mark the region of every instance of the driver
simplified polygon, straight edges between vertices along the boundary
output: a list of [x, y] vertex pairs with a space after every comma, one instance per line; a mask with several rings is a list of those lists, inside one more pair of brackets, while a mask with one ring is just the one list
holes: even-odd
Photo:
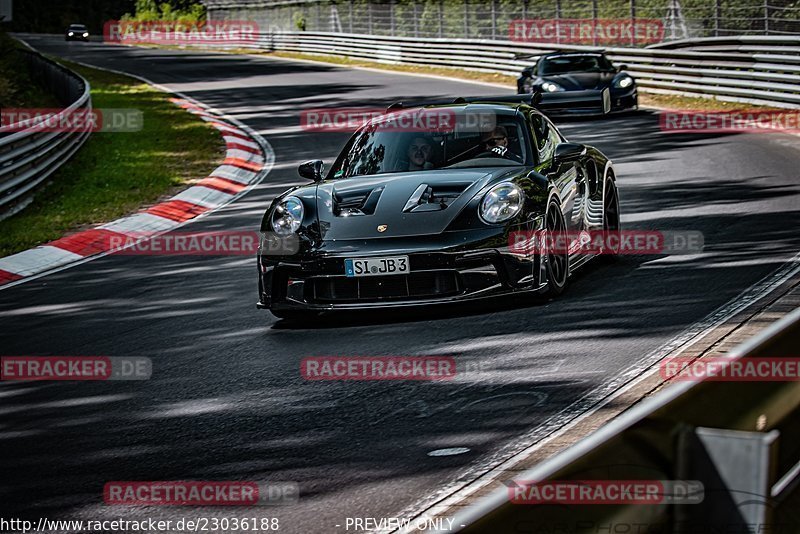
[[433, 165], [430, 161], [432, 155], [433, 149], [431, 141], [424, 137], [416, 137], [410, 141], [407, 151], [408, 167], [408, 171], [428, 170], [433, 168]]
[[503, 158], [511, 159], [515, 161], [522, 162], [522, 158], [508, 149], [508, 134], [506, 128], [502, 126], [496, 126], [494, 129], [483, 136], [483, 141], [488, 152], [492, 152]]

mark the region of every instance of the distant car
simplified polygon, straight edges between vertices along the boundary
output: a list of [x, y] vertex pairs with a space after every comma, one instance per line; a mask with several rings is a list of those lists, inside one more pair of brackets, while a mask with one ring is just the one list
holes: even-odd
[[[609, 101], [604, 104], [611, 112], [638, 109], [637, 85], [635, 79], [625, 71], [626, 65], [614, 67], [609, 59], [601, 52], [556, 52], [542, 55], [532, 67], [525, 68], [518, 79], [518, 94], [524, 94], [537, 92], [570, 101], [571, 105], [559, 112], [563, 114], [602, 113], [603, 111], [598, 104], [600, 95], [607, 89]], [[579, 105], [582, 100], [586, 105]]]
[[71, 24], [67, 30], [65, 36], [65, 41], [79, 40], [89, 42], [89, 34], [88, 30], [86, 26], [81, 24]]
[[[300, 165], [299, 174], [315, 183], [292, 188], [275, 199], [263, 217], [261, 231], [265, 235], [258, 253], [259, 305], [281, 319], [300, 319], [308, 313], [459, 302], [499, 295], [534, 293], [557, 295], [564, 291], [569, 274], [592, 257], [577, 249], [528, 255], [513, 251], [508, 243], [512, 232], [619, 230], [619, 206], [614, 171], [610, 160], [594, 147], [568, 142], [549, 119], [520, 99], [485, 97], [483, 101], [458, 99], [456, 103], [408, 111], [452, 118], [453, 129], [421, 126], [406, 132], [385, 116], [373, 119], [354, 134], [326, 175], [320, 159]], [[270, 236], [299, 241], [299, 247], [288, 254], [270, 254], [264, 244]], [[474, 117], [492, 118], [489, 125], [472, 128]]]

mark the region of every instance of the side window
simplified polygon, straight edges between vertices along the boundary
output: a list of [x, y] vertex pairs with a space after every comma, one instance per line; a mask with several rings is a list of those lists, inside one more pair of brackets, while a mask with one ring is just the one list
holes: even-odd
[[535, 148], [537, 153], [537, 161], [541, 163], [549, 161], [552, 157], [556, 146], [560, 141], [559, 135], [555, 129], [551, 128], [549, 122], [543, 116], [533, 112], [531, 116], [532, 131], [536, 144]]

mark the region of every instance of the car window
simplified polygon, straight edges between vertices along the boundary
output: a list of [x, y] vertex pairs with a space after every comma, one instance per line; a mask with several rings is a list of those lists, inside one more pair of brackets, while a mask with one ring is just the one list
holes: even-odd
[[567, 55], [563, 56], [556, 56], [545, 58], [540, 65], [539, 74], [543, 76], [550, 75], [555, 75], [570, 72], [589, 72], [612, 71], [613, 67], [606, 57], [600, 55]]
[[[329, 178], [337, 178], [412, 171], [423, 171], [447, 168], [509, 166], [531, 164], [533, 157], [524, 123], [519, 115], [480, 111], [422, 110], [425, 113], [453, 114], [451, 124], [446, 127], [416, 128], [412, 131], [398, 126], [402, 121], [394, 121], [385, 116], [360, 129], [347, 144], [329, 172]], [[408, 114], [416, 113], [420, 110], [407, 110]], [[440, 124], [450, 122], [442, 120]]]
[[545, 117], [537, 113], [532, 113], [531, 120], [532, 133], [535, 139], [537, 162], [541, 163], [549, 161], [552, 157], [555, 150], [555, 146], [560, 142], [560, 138], [556, 130], [550, 126], [550, 124]]

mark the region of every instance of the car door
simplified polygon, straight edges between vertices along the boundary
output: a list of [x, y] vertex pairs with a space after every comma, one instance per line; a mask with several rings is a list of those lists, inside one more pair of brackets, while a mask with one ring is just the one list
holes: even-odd
[[569, 231], [576, 231], [582, 229], [584, 216], [585, 202], [585, 183], [583, 173], [579, 172], [580, 165], [579, 161], [558, 162], [554, 160], [555, 148], [563, 139], [554, 125], [545, 117], [537, 113], [532, 113], [531, 118], [532, 133], [536, 143], [537, 161], [536, 170], [547, 177], [556, 187], [558, 191], [565, 222]]

